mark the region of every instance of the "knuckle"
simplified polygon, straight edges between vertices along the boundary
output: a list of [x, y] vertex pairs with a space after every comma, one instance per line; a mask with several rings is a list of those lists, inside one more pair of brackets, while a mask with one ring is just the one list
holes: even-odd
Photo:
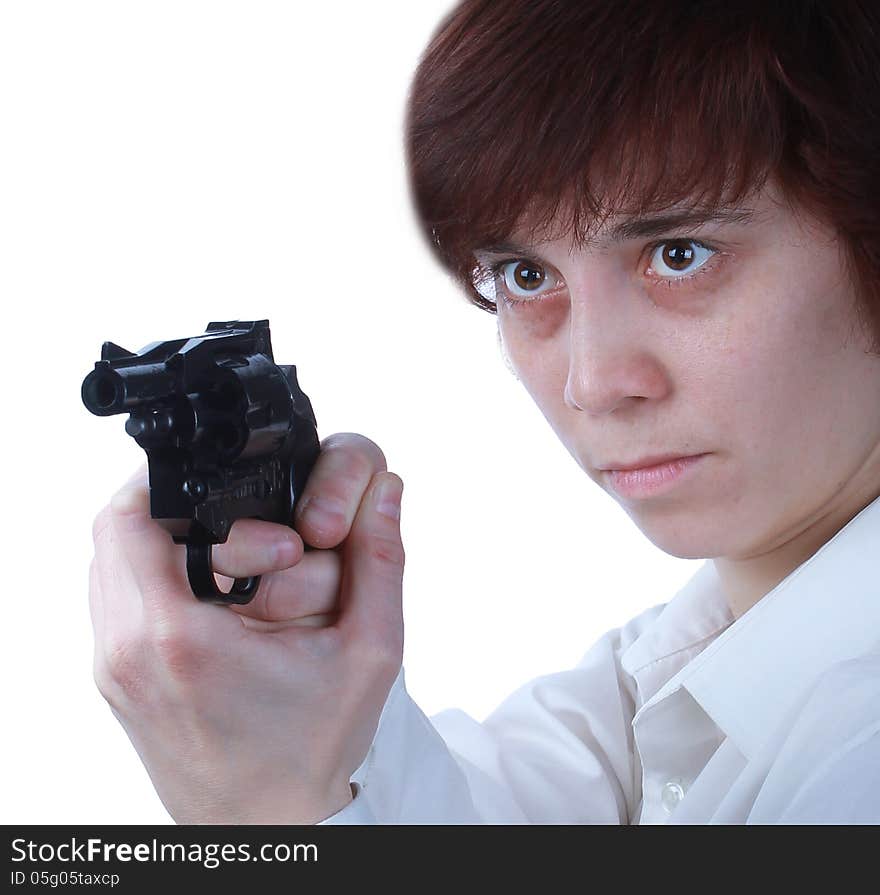
[[272, 620], [279, 620], [285, 618], [290, 611], [290, 604], [294, 603], [294, 594], [288, 582], [284, 582], [284, 576], [276, 574], [264, 575], [261, 582], [261, 591], [258, 595], [257, 600], [261, 601], [265, 618]]
[[151, 651], [164, 675], [177, 684], [194, 682], [200, 677], [208, 659], [208, 650], [191, 631], [178, 625], [166, 623], [158, 628], [151, 636]]
[[147, 508], [148, 492], [145, 486], [129, 485], [119, 490], [111, 499], [109, 506], [111, 519], [120, 519], [144, 513]]
[[397, 569], [403, 569], [405, 565], [405, 549], [399, 539], [375, 533], [371, 533], [363, 538], [361, 549], [367, 559], [381, 566], [388, 566]]
[[118, 704], [117, 692], [113, 683], [112, 677], [108, 672], [105, 663], [96, 660], [93, 664], [93, 679], [97, 689], [106, 702], [113, 704]]
[[234, 524], [229, 535], [227, 541], [219, 544], [213, 545], [211, 555], [212, 567], [217, 575], [232, 575], [239, 566], [242, 555], [247, 555], [247, 550], [240, 548], [241, 533], [236, 533]]
[[106, 643], [103, 654], [103, 659], [99, 658], [101, 654], [97, 652], [93, 672], [96, 684], [103, 697], [112, 704], [117, 704], [120, 693], [130, 700], [136, 700], [142, 696], [146, 687], [146, 669], [143, 657], [142, 645], [138, 640], [120, 639]]
[[333, 662], [340, 654], [344, 647], [344, 641], [338, 629], [334, 627], [315, 628], [304, 641], [304, 648], [308, 651], [310, 659], [316, 662], [327, 663]]
[[373, 474], [368, 462], [361, 456], [337, 449], [328, 454], [316, 480], [308, 488], [307, 499], [299, 506], [302, 513], [314, 498], [320, 498], [323, 511], [323, 525], [344, 526], [343, 534], [347, 533], [346, 517], [357, 505]]
[[363, 489], [373, 475], [373, 467], [371, 461], [362, 454], [338, 449], [332, 454], [331, 467], [332, 478], [327, 481], [330, 486], [327, 490], [330, 495], [345, 498], [358, 488]]
[[379, 678], [383, 679], [396, 676], [402, 663], [403, 654], [402, 641], [395, 637], [386, 637], [379, 640], [372, 640], [359, 643], [355, 650], [355, 659], [357, 666], [368, 674], [371, 679]]
[[[300, 508], [300, 519], [304, 519], [310, 527], [313, 537], [320, 540], [314, 545], [325, 547], [334, 546], [338, 544], [349, 534], [350, 524], [344, 510], [329, 510], [320, 503], [313, 503], [311, 507], [307, 504]], [[333, 507], [344, 501], [340, 498], [334, 498]]]

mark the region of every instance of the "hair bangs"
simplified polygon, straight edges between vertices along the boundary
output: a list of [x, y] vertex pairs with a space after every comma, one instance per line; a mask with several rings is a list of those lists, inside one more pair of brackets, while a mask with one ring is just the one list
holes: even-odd
[[422, 227], [439, 260], [461, 282], [473, 303], [491, 312], [496, 307], [473, 287], [478, 268], [474, 251], [524, 232], [533, 241], [569, 236], [574, 244], [584, 244], [611, 215], [637, 216], [682, 204], [708, 211], [741, 204], [775, 174], [786, 187], [785, 167], [796, 163], [797, 111], [780, 83], [780, 63], [772, 47], [773, 13], [755, 15], [756, 5], [707, 2], [635, 3], [576, 3], [474, 0], [462, 4], [442, 26], [425, 54], [413, 84], [407, 127], [412, 194]]

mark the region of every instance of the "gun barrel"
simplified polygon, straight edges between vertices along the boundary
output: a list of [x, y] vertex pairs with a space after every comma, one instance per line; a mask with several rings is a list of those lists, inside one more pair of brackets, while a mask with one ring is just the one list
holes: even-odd
[[83, 382], [81, 392], [83, 403], [89, 411], [96, 415], [105, 416], [132, 411], [142, 404], [166, 397], [173, 393], [173, 378], [169, 376], [164, 363], [136, 365], [114, 368], [106, 361], [100, 361]]

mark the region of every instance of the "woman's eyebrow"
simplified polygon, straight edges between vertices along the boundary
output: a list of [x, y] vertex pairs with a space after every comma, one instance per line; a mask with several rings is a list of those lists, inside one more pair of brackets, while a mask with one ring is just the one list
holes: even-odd
[[[724, 224], [746, 224], [754, 221], [758, 215], [755, 209], [743, 207], [703, 211], [696, 208], [639, 217], [629, 217], [619, 221], [602, 233], [598, 234], [587, 241], [587, 245], [607, 245], [628, 240], [672, 235], [675, 231], [713, 223]], [[503, 254], [537, 256], [540, 252], [536, 246], [509, 241], [504, 241], [482, 247], [474, 254]]]
[[526, 244], [509, 241], [503, 241], [484, 246], [474, 251], [477, 256], [485, 254], [490, 255], [500, 255], [535, 256], [539, 256], [539, 251], [536, 247]]
[[746, 224], [754, 221], [757, 213], [753, 208], [739, 207], [740, 208], [716, 209], [709, 211], [702, 211], [698, 209], [684, 209], [680, 211], [623, 220], [615, 224], [599, 241], [605, 243], [619, 242], [630, 239], [655, 237], [669, 235], [671, 231], [700, 226], [711, 223], [728, 224]]

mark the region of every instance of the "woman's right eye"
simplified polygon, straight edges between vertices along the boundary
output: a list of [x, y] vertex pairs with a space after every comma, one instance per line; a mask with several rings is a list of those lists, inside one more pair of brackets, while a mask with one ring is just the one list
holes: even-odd
[[555, 288], [558, 284], [556, 277], [542, 266], [530, 261], [522, 260], [514, 260], [499, 263], [493, 266], [493, 271], [496, 290], [500, 290], [502, 296], [515, 300], [529, 299], [543, 294]]

